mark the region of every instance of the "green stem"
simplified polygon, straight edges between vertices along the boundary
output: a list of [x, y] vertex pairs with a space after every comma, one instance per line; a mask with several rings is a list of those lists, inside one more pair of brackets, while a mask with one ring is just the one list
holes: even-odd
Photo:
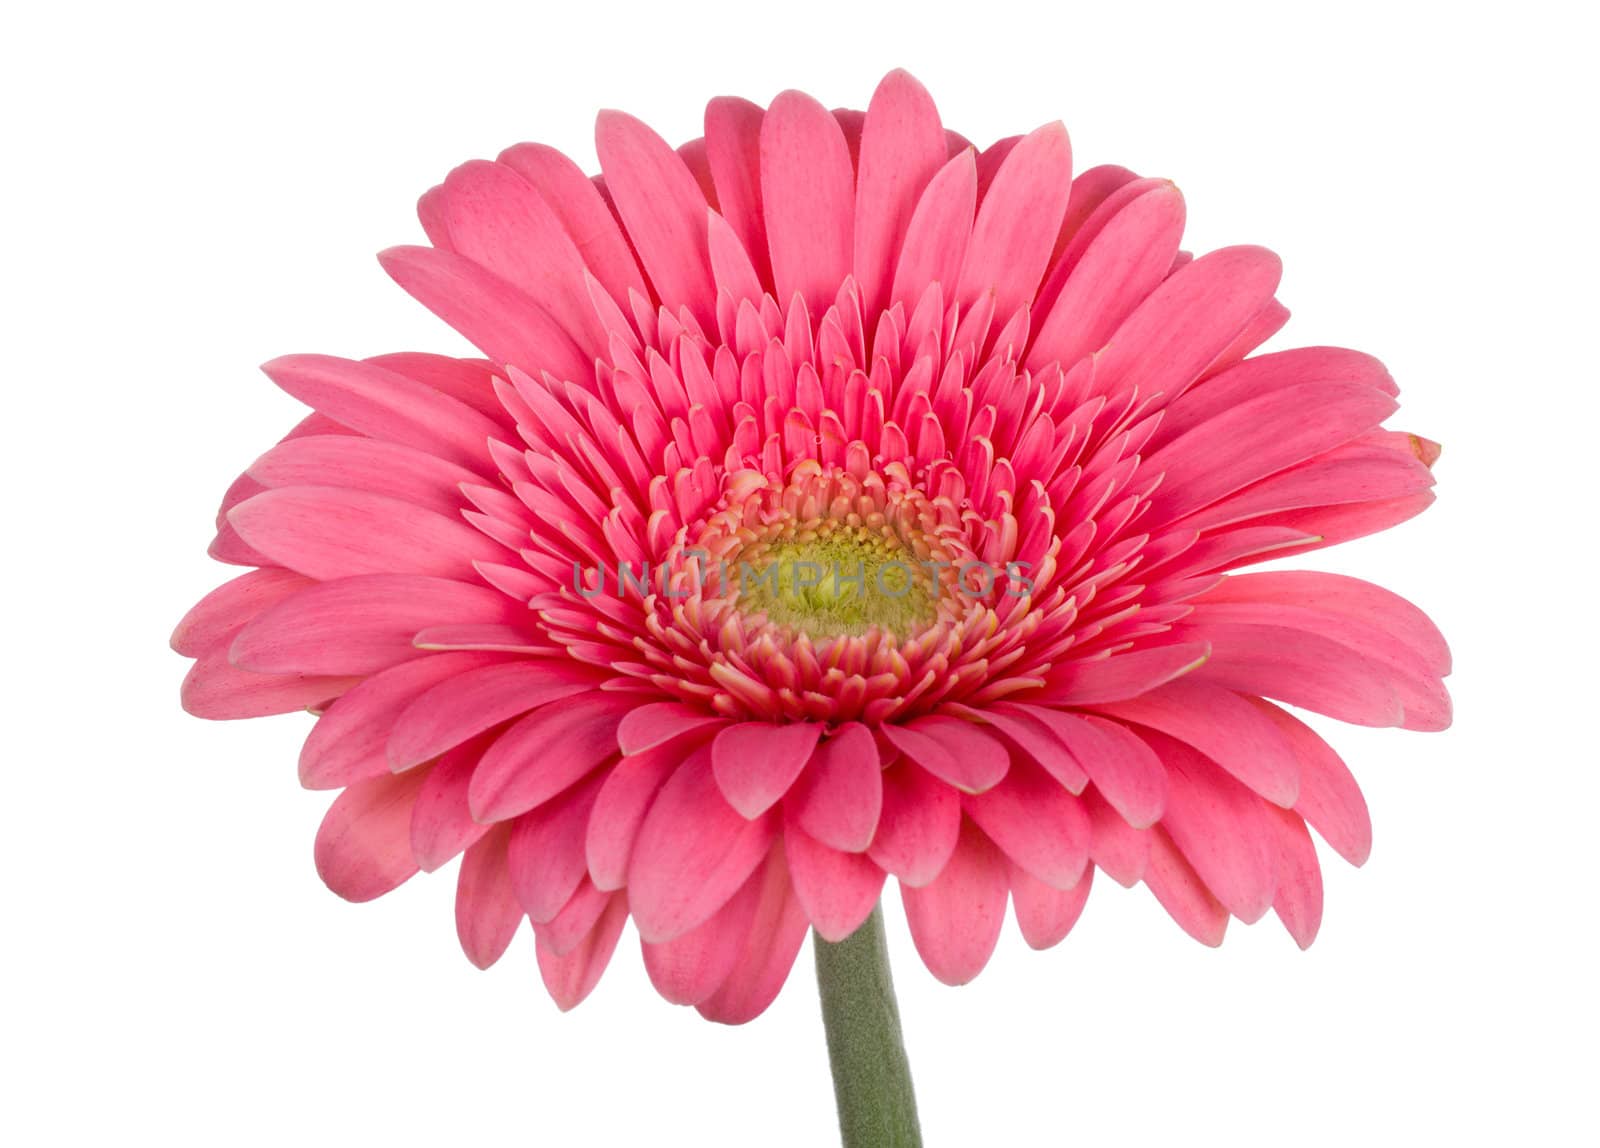
[[815, 937], [815, 957], [825, 1031], [844, 1148], [921, 1148], [921, 1139], [910, 1072], [892, 980], [880, 904], [853, 935], [836, 944]]

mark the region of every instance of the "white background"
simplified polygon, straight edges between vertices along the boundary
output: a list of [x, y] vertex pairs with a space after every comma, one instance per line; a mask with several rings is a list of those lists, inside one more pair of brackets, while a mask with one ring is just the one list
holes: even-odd
[[1378, 844], [1364, 871], [1327, 854], [1328, 911], [1320, 941], [1303, 955], [1271, 919], [1208, 951], [1183, 936], [1145, 892], [1102, 883], [1066, 944], [1036, 955], [1009, 929], [984, 976], [959, 991], [939, 986], [917, 963], [897, 905], [889, 909], [900, 992], [929, 1145], [1595, 1144], [1595, 400], [1596, 228], [1592, 66], [1574, 5], [1095, 5], [786, 3], [546, 5], [31, 5], [4, 17], [4, 240], [5, 746], [0, 1138], [12, 1144], [828, 1145], [836, 1134], [808, 950], [775, 1008], [743, 1029], [716, 1027], [655, 997], [629, 934], [595, 996], [565, 1016], [542, 993], [528, 934], [486, 975], [460, 956], [452, 928], [453, 874], [419, 879], [372, 906], [346, 906], [317, 882], [309, 845], [327, 797], [298, 789], [293, 762], [307, 719], [207, 725], [178, 711], [182, 663], [164, 644], [182, 610], [228, 573], [203, 557], [216, 501], [234, 475], [300, 415], [253, 367], [284, 351], [353, 355], [465, 346], [387, 281], [372, 253], [420, 238], [412, 202], [453, 164], [527, 138], [556, 144], [593, 169], [592, 112], [610, 105], [637, 112], [675, 143], [698, 133], [705, 98], [803, 87], [831, 105], [863, 106], [883, 71], [905, 65], [934, 92], [946, 122], [980, 143], [1065, 118], [1081, 168], [1107, 160], [1177, 179], [1189, 199], [1192, 248], [1262, 242], [1286, 258], [1282, 298], [1297, 316], [1274, 345], [1341, 342], [1382, 356], [1404, 390], [1398, 425], [1443, 441], [1438, 505], [1413, 524], [1323, 556], [1323, 564], [1385, 583], [1429, 608], [1454, 642], [1458, 725], [1445, 735], [1334, 730], [1373, 807]]

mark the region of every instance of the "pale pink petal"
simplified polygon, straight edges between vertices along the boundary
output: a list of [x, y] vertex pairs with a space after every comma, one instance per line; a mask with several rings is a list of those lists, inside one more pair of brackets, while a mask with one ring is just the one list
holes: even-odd
[[598, 795], [586, 836], [587, 863], [593, 881], [601, 890], [614, 890], [624, 887], [635, 840], [646, 815], [658, 792], [677, 768], [700, 743], [694, 737], [685, 737], [623, 757], [608, 773]]
[[643, 753], [690, 732], [722, 725], [724, 719], [678, 702], [653, 702], [636, 707], [623, 718], [618, 730], [618, 742], [623, 753], [631, 755]]

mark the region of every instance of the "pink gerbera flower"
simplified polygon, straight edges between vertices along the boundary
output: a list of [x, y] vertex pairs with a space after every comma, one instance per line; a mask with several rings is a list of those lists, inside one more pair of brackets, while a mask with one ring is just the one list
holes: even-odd
[[1365, 860], [1371, 831], [1360, 792], [1336, 753], [1279, 702], [1363, 725], [1439, 730], [1449, 722], [1446, 644], [1419, 609], [1350, 577], [1308, 572], [1234, 573], [1254, 561], [1305, 552], [1395, 525], [1431, 502], [1433, 443], [1380, 426], [1396, 409], [1394, 382], [1373, 357], [1324, 346], [1250, 356], [1284, 321], [1277, 257], [1258, 247], [1182, 252], [1183, 198], [1173, 184], [1106, 165], [1073, 176], [1067, 132], [1055, 123], [978, 151], [943, 126], [925, 90], [901, 71], [883, 80], [864, 115], [787, 91], [765, 109], [736, 98], [710, 102], [703, 137], [675, 150], [627, 114], [598, 118], [599, 178], [544, 145], [523, 144], [455, 170], [418, 205], [430, 243], [380, 256], [395, 281], [478, 346], [486, 358], [286, 356], [264, 370], [314, 410], [226, 494], [213, 556], [251, 569], [210, 594], [179, 624], [173, 646], [194, 659], [183, 703], [200, 717], [235, 719], [309, 708], [318, 716], [299, 760], [305, 786], [340, 790], [315, 841], [317, 870], [340, 896], [365, 901], [461, 854], [455, 922], [468, 957], [489, 966], [528, 917], [546, 986], [564, 1009], [591, 992], [631, 916], [651, 979], [666, 998], [733, 1024], [757, 1016], [779, 992], [808, 929], [840, 942], [870, 918], [887, 877], [898, 879], [915, 945], [934, 976], [956, 985], [977, 975], [996, 944], [1008, 900], [1028, 944], [1055, 945], [1079, 917], [1096, 868], [1124, 886], [1142, 882], [1183, 929], [1207, 944], [1273, 910], [1302, 947], [1318, 931], [1322, 887], [1308, 824], [1351, 863]]

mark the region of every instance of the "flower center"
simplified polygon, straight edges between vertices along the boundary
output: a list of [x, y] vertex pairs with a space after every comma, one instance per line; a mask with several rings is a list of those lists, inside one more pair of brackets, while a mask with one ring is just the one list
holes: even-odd
[[673, 568], [693, 566], [706, 605], [721, 616], [735, 615], [746, 635], [767, 632], [790, 638], [803, 634], [814, 640], [864, 635], [876, 630], [904, 640], [961, 614], [968, 604], [957, 595], [960, 563], [969, 556], [956, 508], [926, 497], [899, 471], [854, 473], [813, 463], [801, 465], [786, 483], [750, 471], [731, 475], [722, 504], [668, 558]]
[[814, 638], [864, 633], [876, 626], [899, 635], [906, 635], [934, 621], [940, 588], [937, 565], [921, 562], [887, 526], [879, 529], [828, 520], [807, 531], [807, 538], [757, 543], [741, 551], [733, 577], [737, 579], [738, 605], [748, 619], [760, 614], [771, 623], [809, 634]]

